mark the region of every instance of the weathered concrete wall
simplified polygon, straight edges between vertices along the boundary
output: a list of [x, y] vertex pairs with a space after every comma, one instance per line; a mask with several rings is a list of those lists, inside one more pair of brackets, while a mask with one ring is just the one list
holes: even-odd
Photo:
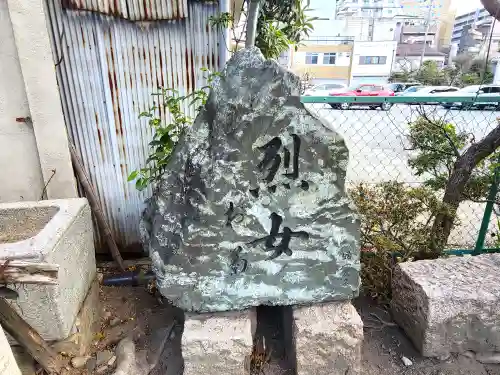
[[68, 145], [67, 133], [60, 98], [48, 29], [49, 26], [42, 0], [7, 0], [8, 7], [25, 87], [38, 151], [43, 178], [46, 184], [51, 180], [47, 187], [47, 199], [73, 198], [78, 196]]
[[31, 123], [16, 122], [16, 118], [21, 118], [30, 116], [28, 103], [14, 38], [12, 26], [6, 1], [1, 1], [0, 6], [0, 60], [0, 69], [2, 76], [0, 83], [0, 168], [2, 172], [0, 179], [0, 202], [7, 202], [25, 200], [39, 200], [43, 188], [43, 182], [35, 137]]

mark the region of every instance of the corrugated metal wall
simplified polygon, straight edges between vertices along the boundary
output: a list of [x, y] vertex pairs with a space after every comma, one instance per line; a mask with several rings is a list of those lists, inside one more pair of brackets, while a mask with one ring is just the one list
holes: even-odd
[[[64, 112], [69, 135], [79, 152], [118, 242], [122, 247], [139, 243], [138, 225], [145, 198], [151, 195], [150, 190], [141, 193], [136, 190], [134, 184], [126, 182], [128, 174], [144, 165], [152, 135], [145, 119], [138, 120], [138, 114], [153, 105], [152, 93], [159, 87], [172, 87], [183, 93], [188, 93], [206, 84], [200, 68], [205, 67], [213, 71], [218, 70], [218, 35], [208, 24], [208, 17], [217, 13], [217, 4], [183, 0], [143, 1], [149, 5], [149, 14], [157, 14], [159, 19], [149, 22], [135, 22], [108, 14], [108, 0], [74, 0], [68, 5], [68, 0], [47, 0], [47, 8], [51, 26], [54, 55]], [[164, 9], [186, 9], [183, 19], [167, 20], [160, 19], [168, 13], [153, 10], [158, 4], [169, 5]], [[94, 6], [100, 11], [84, 11], [84, 3]], [[137, 9], [134, 14], [127, 8], [128, 15], [141, 15]], [[193, 116], [193, 108], [184, 108]], [[74, 10], [77, 2], [80, 9]]]

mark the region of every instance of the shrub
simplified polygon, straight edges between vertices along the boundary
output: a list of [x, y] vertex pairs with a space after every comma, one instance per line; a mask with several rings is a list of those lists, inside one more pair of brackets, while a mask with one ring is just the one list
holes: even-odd
[[361, 221], [361, 261], [362, 265], [361, 274], [363, 293], [383, 303], [389, 302], [391, 295], [392, 270], [396, 263], [402, 261], [411, 261], [417, 253], [425, 253], [429, 234], [434, 219], [437, 214], [446, 210], [436, 193], [425, 187], [412, 187], [396, 182], [387, 182], [370, 186], [361, 184], [355, 187], [350, 193], [358, 209]]

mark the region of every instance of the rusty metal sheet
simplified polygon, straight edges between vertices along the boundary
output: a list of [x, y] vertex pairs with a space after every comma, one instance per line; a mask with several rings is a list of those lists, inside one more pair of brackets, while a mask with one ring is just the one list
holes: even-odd
[[[186, 11], [187, 17], [181, 20], [166, 20], [141, 24], [99, 13], [70, 10], [61, 6], [58, 1], [46, 0], [50, 22], [55, 63], [65, 118], [70, 138], [76, 147], [94, 186], [103, 209], [118, 242], [124, 247], [139, 242], [139, 220], [147, 197], [151, 195], [151, 190], [138, 193], [133, 183], [127, 182], [127, 175], [145, 164], [152, 132], [145, 119], [139, 119], [138, 114], [152, 106], [154, 98], [151, 94], [160, 87], [176, 88], [182, 95], [207, 85], [201, 67], [215, 71], [219, 70], [218, 43], [218, 34], [208, 26], [208, 17], [217, 13], [217, 5], [211, 3], [191, 2]], [[185, 112], [194, 117], [194, 108], [184, 106]], [[85, 0], [94, 5], [105, 1]]]
[[101, 14], [125, 19], [133, 21], [146, 21], [169, 20], [186, 18], [188, 14], [188, 9], [187, 0], [62, 0], [62, 8], [70, 10], [75, 10], [95, 12]]

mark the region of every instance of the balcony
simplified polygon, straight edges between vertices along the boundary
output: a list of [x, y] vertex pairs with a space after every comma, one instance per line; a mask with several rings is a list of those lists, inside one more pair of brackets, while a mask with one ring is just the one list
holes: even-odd
[[309, 45], [329, 45], [327, 44], [336, 45], [340, 45], [338, 44], [347, 45], [352, 45], [354, 42], [355, 38], [350, 36], [318, 36], [316, 37], [312, 37], [306, 40], [303, 40], [303, 43]]

